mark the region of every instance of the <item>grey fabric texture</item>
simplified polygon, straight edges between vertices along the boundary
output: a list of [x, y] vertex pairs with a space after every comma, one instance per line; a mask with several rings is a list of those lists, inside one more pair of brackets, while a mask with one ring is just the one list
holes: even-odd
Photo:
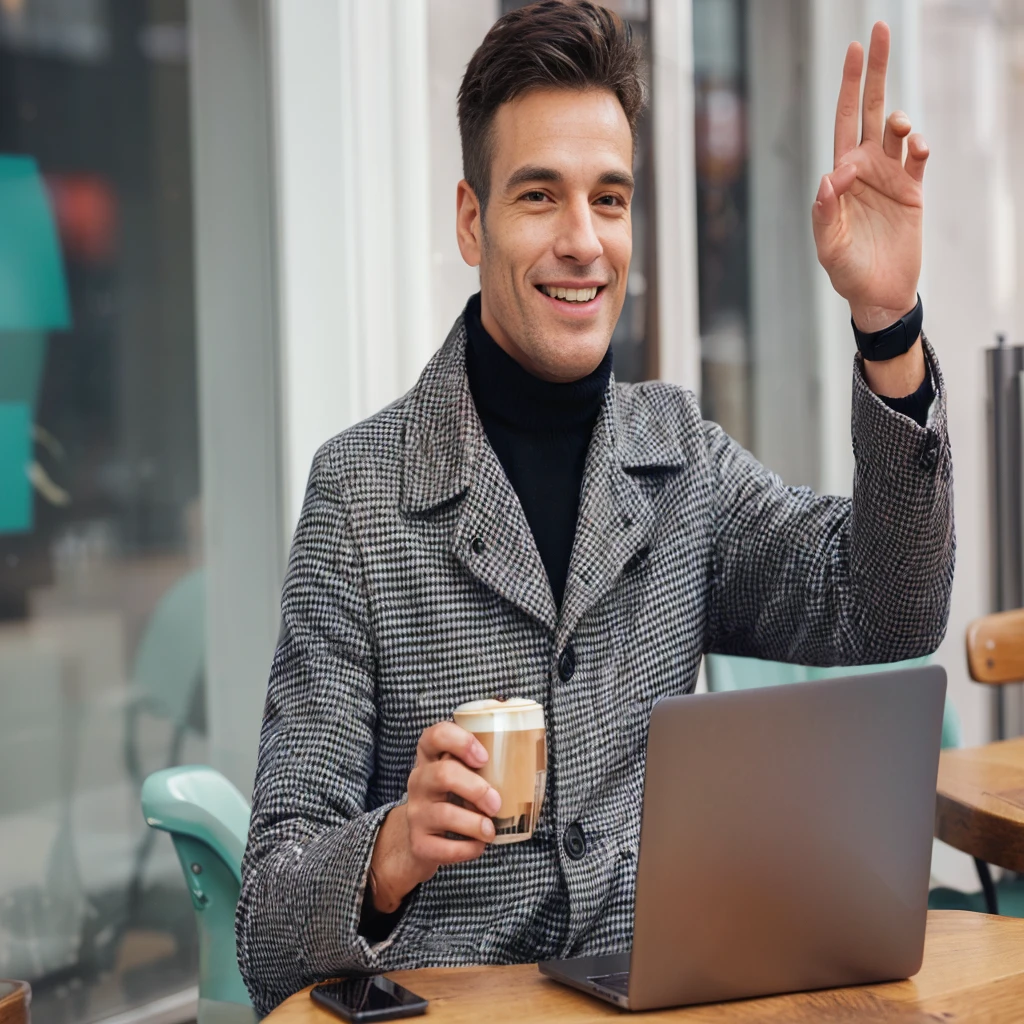
[[[341, 973], [477, 963], [507, 963], [623, 951], [630, 948], [647, 726], [656, 699], [693, 690], [702, 654], [715, 651], [816, 665], [875, 663], [923, 655], [938, 647], [946, 626], [954, 561], [952, 485], [944, 386], [932, 348], [924, 342], [937, 396], [927, 428], [888, 408], [867, 386], [857, 359], [853, 376], [853, 436], [856, 467], [852, 500], [787, 487], [714, 424], [703, 421], [693, 394], [662, 382], [609, 385], [589, 449], [565, 600], [558, 611], [521, 507], [482, 431], [465, 375], [465, 333], [461, 317], [409, 394], [325, 444], [315, 457], [282, 591], [283, 626], [267, 693], [236, 931], [240, 968], [258, 1011], [265, 1012], [306, 984]], [[383, 818], [404, 796], [420, 733], [460, 704], [500, 692], [533, 698], [545, 707], [549, 748], [549, 787], [537, 831], [530, 841], [490, 848], [475, 862], [443, 868], [417, 890], [389, 938], [371, 946], [357, 931], [372, 847]], [[566, 829], [577, 822], [585, 835], [586, 855], [574, 860], [562, 845]], [[571, 644], [576, 672], [565, 682], [558, 676], [559, 657]]]

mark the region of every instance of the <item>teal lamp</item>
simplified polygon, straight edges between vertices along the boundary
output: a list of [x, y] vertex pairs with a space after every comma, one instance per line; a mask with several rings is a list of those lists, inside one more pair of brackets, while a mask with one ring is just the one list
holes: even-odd
[[0, 155], [0, 533], [23, 533], [32, 529], [32, 485], [29, 472], [33, 462], [32, 435], [44, 367], [48, 331], [70, 328], [69, 304], [60, 248], [52, 214], [39, 170], [32, 157]]

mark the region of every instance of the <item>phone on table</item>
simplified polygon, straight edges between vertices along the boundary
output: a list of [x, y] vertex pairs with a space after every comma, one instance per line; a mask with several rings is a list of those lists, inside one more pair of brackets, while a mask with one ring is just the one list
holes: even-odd
[[347, 1021], [356, 1022], [376, 1022], [423, 1014], [427, 1008], [429, 1002], [383, 976], [363, 976], [315, 985], [311, 991], [312, 1000]]

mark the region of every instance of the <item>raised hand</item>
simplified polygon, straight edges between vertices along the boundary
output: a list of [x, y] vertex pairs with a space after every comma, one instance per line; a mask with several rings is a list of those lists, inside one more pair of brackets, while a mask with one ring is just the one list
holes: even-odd
[[883, 21], [873, 26], [863, 96], [862, 132], [858, 143], [858, 112], [864, 54], [860, 43], [851, 43], [846, 55], [835, 123], [834, 170], [822, 178], [812, 212], [813, 230], [819, 261], [828, 273], [835, 290], [849, 301], [853, 318], [862, 331], [873, 332], [888, 326], [915, 307], [922, 254], [922, 180], [929, 150], [920, 134], [912, 134], [908, 117], [899, 110], [885, 117], [885, 84], [890, 45], [890, 30]]

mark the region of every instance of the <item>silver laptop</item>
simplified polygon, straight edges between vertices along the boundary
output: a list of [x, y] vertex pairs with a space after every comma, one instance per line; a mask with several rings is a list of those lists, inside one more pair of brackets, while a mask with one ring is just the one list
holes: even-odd
[[923, 955], [938, 762], [946, 680], [942, 667], [926, 667], [734, 692], [665, 698], [655, 706], [649, 728], [631, 953], [540, 963], [542, 973], [624, 1008], [643, 1010], [907, 978], [919, 970]]

